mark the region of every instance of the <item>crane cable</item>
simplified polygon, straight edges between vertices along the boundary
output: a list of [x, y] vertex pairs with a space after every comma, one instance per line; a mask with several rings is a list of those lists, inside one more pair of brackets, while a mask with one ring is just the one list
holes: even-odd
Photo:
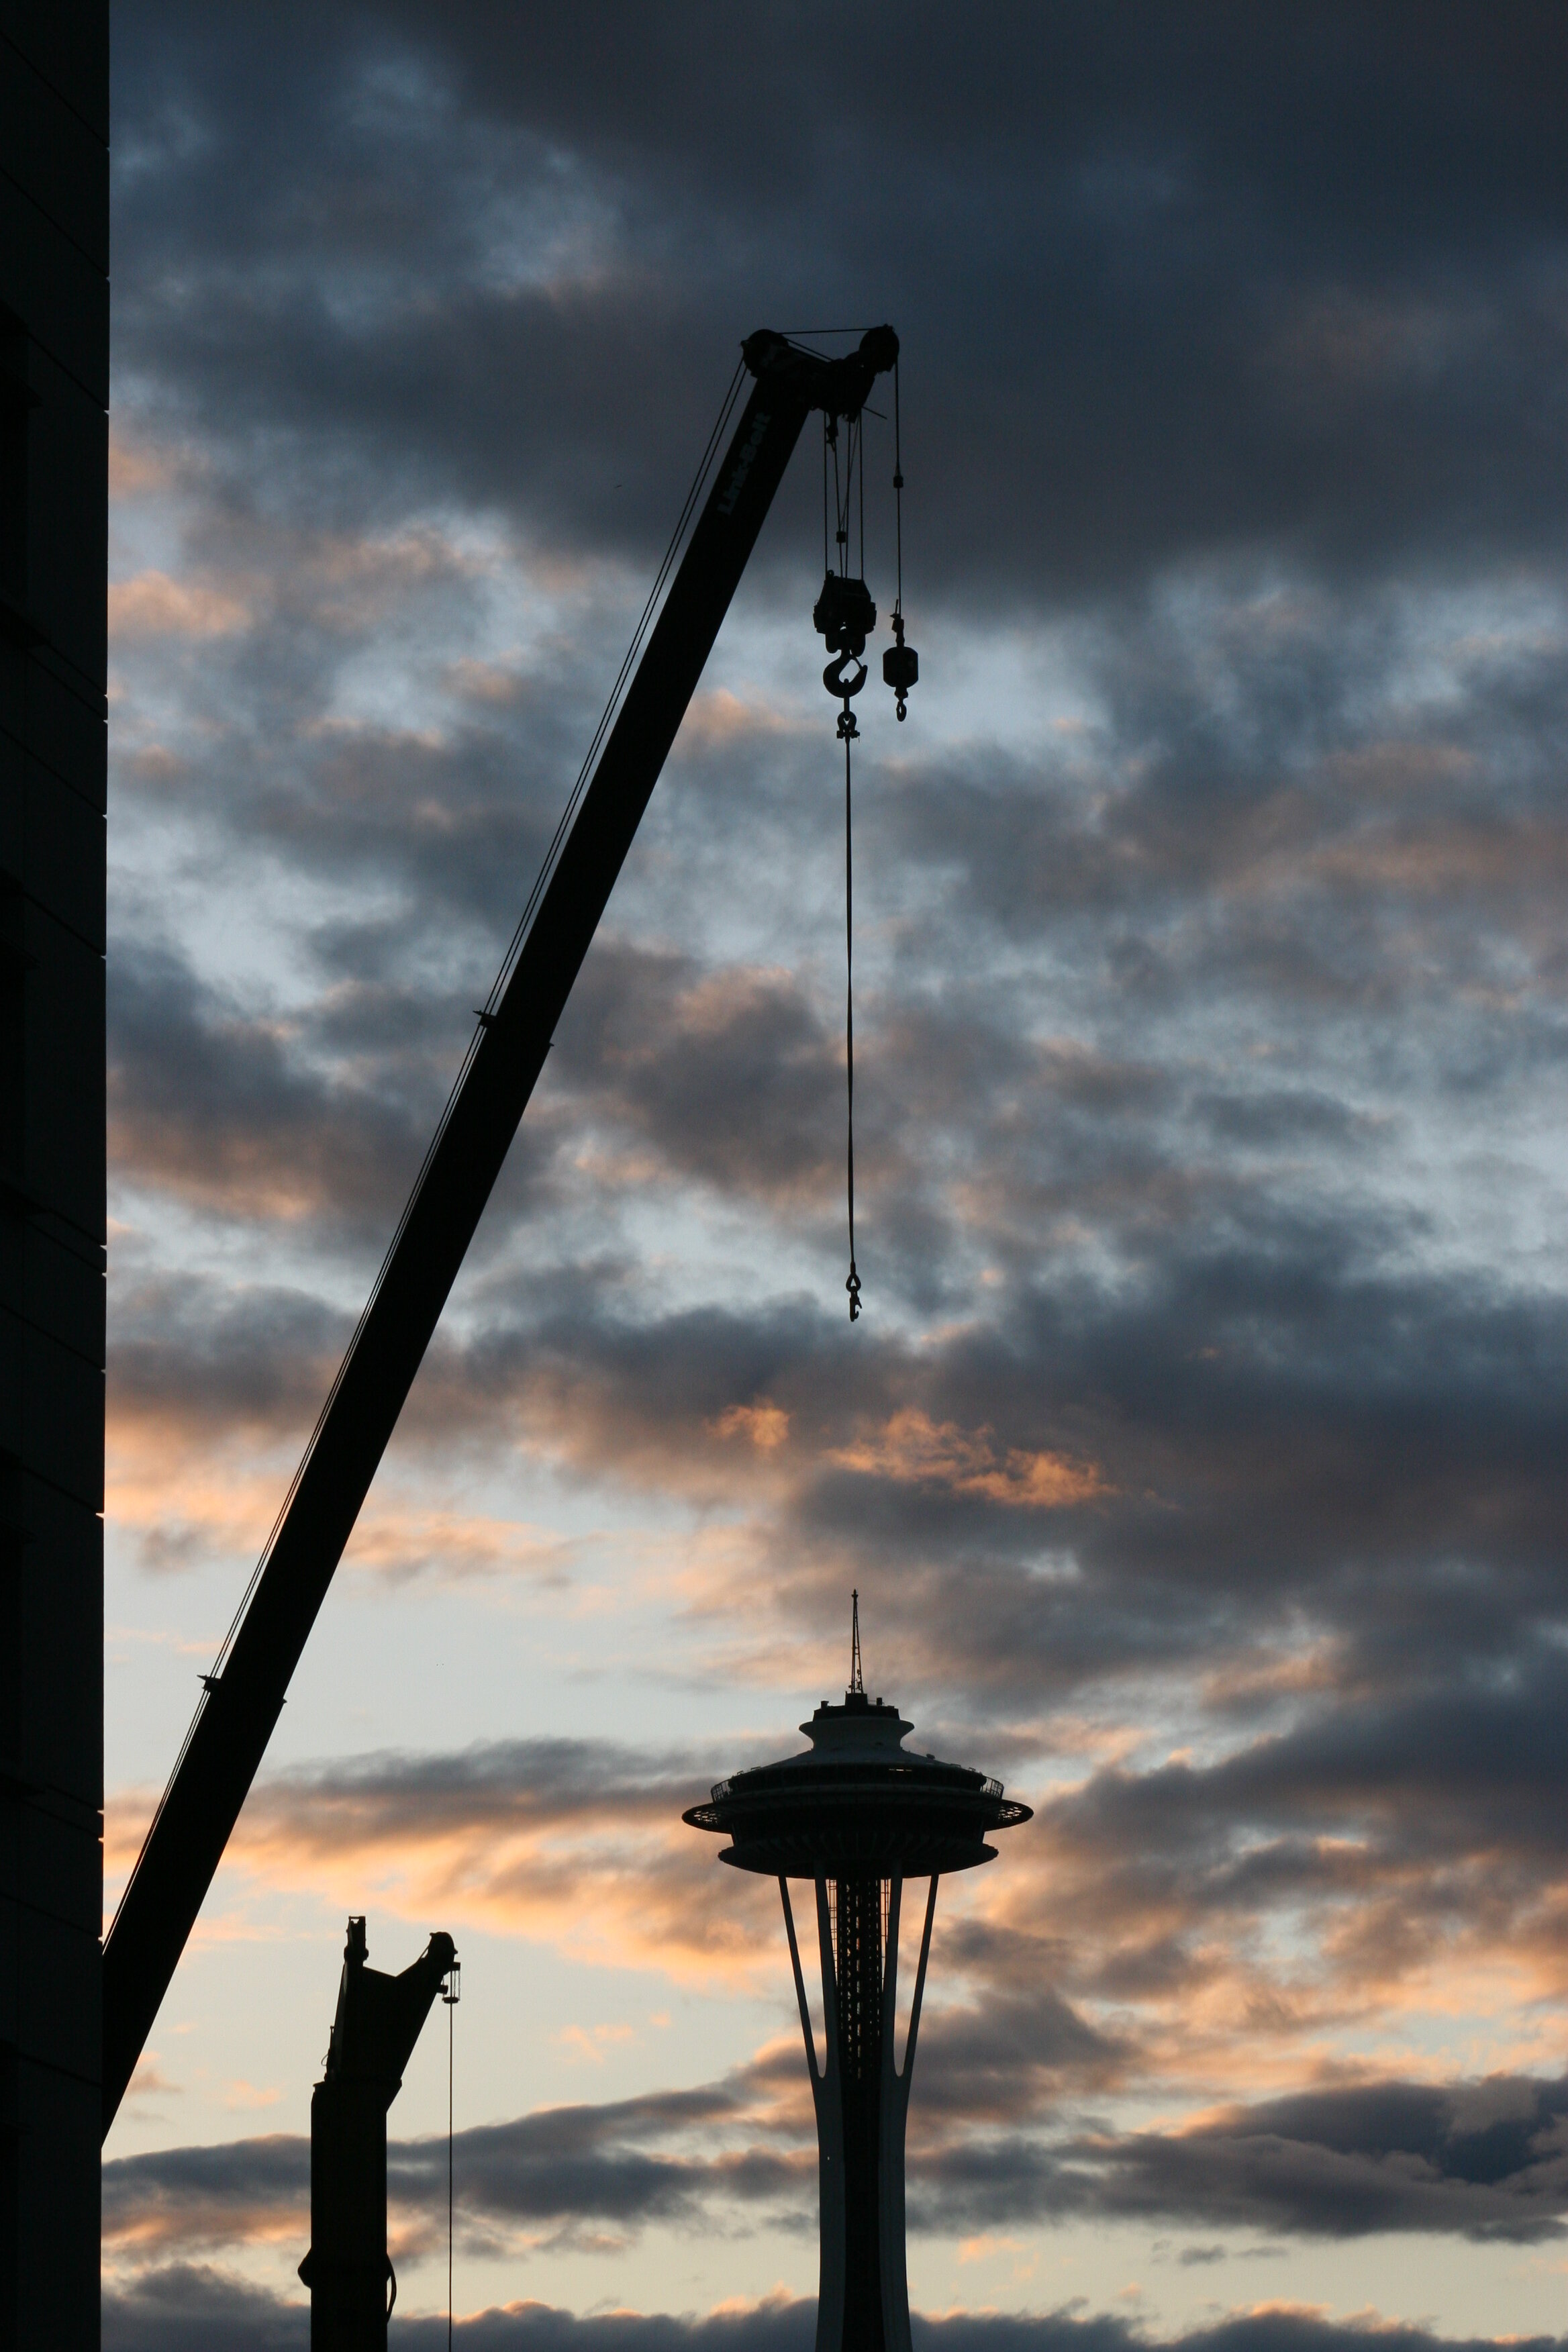
[[447, 2199], [448, 2273], [447, 2286], [447, 2346], [451, 2352], [453, 2330], [454, 2182], [454, 2142], [455, 2009], [461, 1998], [461, 1964], [454, 1958], [446, 1983], [441, 1987], [441, 1997], [448, 2013], [448, 2101]]
[[853, 978], [851, 730], [844, 730], [845, 765], [845, 844], [847, 1109], [847, 1182], [849, 1271], [846, 1285], [849, 1301], [849, 1318], [852, 1323], [859, 1317], [861, 1284], [856, 1265], [855, 1239]]
[[[888, 679], [894, 687], [896, 698], [896, 719], [901, 723], [907, 717], [907, 691], [913, 679], [907, 675], [904, 621], [901, 591], [901, 493], [905, 485], [901, 464], [901, 431], [900, 367], [896, 359], [893, 371], [895, 460], [892, 485], [895, 494], [896, 590], [892, 621], [898, 656], [894, 667], [899, 675]], [[883, 675], [888, 676], [888, 665], [885, 660]]]
[[[850, 699], [864, 687], [868, 670], [860, 656], [876, 617], [865, 583], [865, 478], [862, 419], [858, 415], [847, 420], [844, 473], [840, 478], [837, 418], [825, 415], [823, 498], [825, 587], [813, 618], [836, 656], [823, 671], [825, 686], [843, 701], [837, 731], [845, 747], [846, 1066], [847, 1090], [847, 1187], [849, 1267], [847, 1283], [851, 1323], [860, 1316], [862, 1286], [855, 1260], [853, 967], [852, 743], [859, 735]], [[919, 677], [918, 655], [906, 642], [902, 606], [901, 456], [901, 409], [899, 362], [893, 368], [896, 592], [891, 621], [896, 644], [884, 656], [883, 677], [894, 692], [897, 720], [906, 719], [908, 693]], [[858, 505], [859, 574], [849, 572], [850, 516], [855, 500]], [[828, 476], [830, 457], [837, 572], [828, 538]]]
[[[835, 656], [824, 671], [824, 684], [843, 701], [836, 730], [845, 750], [846, 1063], [847, 1102], [847, 1195], [849, 1266], [846, 1286], [851, 1323], [860, 1316], [862, 1286], [856, 1264], [854, 1185], [853, 894], [852, 831], [852, 743], [859, 736], [851, 699], [866, 684], [864, 621], [874, 625], [875, 613], [868, 604], [864, 581], [865, 555], [864, 477], [860, 417], [846, 419], [844, 466], [840, 473], [838, 418], [829, 414], [824, 419], [823, 509], [825, 589], [816, 617]], [[858, 502], [859, 571], [857, 576], [849, 571], [851, 518]], [[829, 503], [834, 516], [833, 544], [829, 544]], [[859, 609], [848, 591], [851, 581], [858, 591]]]

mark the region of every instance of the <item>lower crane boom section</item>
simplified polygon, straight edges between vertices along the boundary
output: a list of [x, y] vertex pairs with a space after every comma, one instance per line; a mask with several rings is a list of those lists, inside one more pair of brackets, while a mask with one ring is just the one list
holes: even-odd
[[293, 1486], [221, 1673], [213, 1678], [117, 1913], [103, 1954], [103, 2131], [110, 2126], [272, 1734], [298, 1662], [541, 1071], [559, 1019], [804, 425], [813, 409], [852, 417], [898, 354], [897, 337], [875, 329], [849, 356], [826, 361], [764, 330], [742, 346], [755, 383], [502, 993], [468, 1066]]

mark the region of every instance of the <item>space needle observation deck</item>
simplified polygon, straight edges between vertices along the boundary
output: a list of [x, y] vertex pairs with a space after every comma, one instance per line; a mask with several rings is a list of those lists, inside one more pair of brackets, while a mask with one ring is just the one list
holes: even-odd
[[[841, 1706], [824, 1701], [801, 1728], [812, 1744], [806, 1752], [731, 1776], [682, 1816], [688, 1824], [731, 1838], [718, 1858], [735, 1867], [778, 1878], [814, 2099], [819, 2143], [820, 2277], [816, 2352], [911, 2352], [905, 2252], [904, 2168], [905, 2128], [939, 1878], [995, 1859], [987, 1835], [1028, 1821], [1031, 1808], [1005, 1798], [1001, 1782], [978, 1771], [903, 1748], [912, 1725], [863, 1685], [857, 1593], [854, 1603], [850, 1681]], [[902, 1888], [907, 1877], [930, 1880], [902, 2065], [896, 2064], [897, 1972]], [[791, 1877], [815, 1882], [826, 2044], [819, 2063], [789, 1894]]]

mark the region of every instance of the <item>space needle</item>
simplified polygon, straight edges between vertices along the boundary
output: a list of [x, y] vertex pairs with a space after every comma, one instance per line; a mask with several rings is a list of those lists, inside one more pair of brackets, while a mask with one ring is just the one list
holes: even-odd
[[[1029, 1820], [1031, 1808], [1005, 1798], [1001, 1781], [902, 1747], [913, 1725], [864, 1687], [857, 1592], [853, 1604], [850, 1680], [841, 1706], [825, 1700], [801, 1727], [810, 1749], [715, 1783], [709, 1801], [684, 1812], [687, 1824], [730, 1837], [721, 1862], [778, 1879], [816, 2111], [819, 2147], [820, 2270], [816, 2352], [911, 2352], [905, 2252], [905, 2130], [939, 1877], [995, 1859], [986, 1835]], [[902, 1890], [906, 1878], [930, 1880], [902, 2065], [896, 2064], [897, 1974]], [[790, 1878], [815, 1882], [826, 2044], [818, 2059], [789, 1892]]]

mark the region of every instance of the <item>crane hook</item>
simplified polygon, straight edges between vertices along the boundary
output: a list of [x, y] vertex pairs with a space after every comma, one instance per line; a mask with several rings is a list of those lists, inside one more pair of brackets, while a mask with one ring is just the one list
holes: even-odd
[[[822, 674], [824, 686], [832, 697], [847, 699], [860, 692], [867, 682], [868, 671], [864, 662], [858, 660], [855, 652], [847, 649], [836, 655], [825, 667]], [[855, 675], [851, 677], [845, 675], [847, 666], [855, 664]]]

